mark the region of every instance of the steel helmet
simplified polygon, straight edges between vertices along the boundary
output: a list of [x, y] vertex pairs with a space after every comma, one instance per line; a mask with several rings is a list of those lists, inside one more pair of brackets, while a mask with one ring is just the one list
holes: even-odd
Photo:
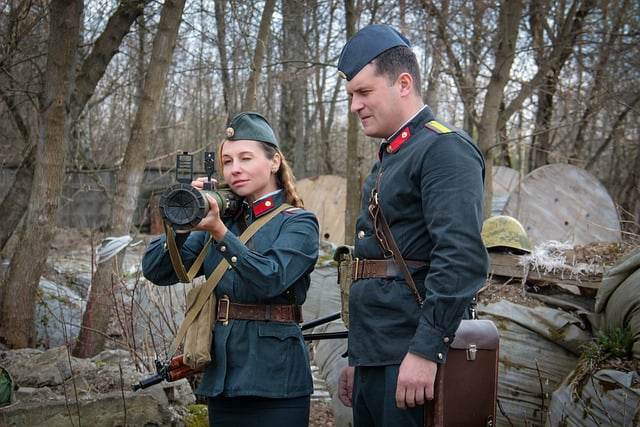
[[491, 217], [484, 221], [481, 233], [481, 236], [486, 248], [505, 248], [512, 249], [526, 253], [531, 253], [531, 248], [529, 238], [524, 228], [517, 219], [510, 216], [501, 215]]

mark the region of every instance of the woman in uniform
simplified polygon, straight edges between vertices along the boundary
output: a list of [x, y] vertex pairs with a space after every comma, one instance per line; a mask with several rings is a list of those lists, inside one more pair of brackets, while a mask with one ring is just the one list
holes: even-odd
[[[318, 258], [319, 230], [316, 215], [303, 209], [303, 203], [297, 192], [291, 170], [279, 148], [279, 143], [269, 122], [260, 113], [244, 112], [233, 118], [218, 151], [218, 163], [225, 182], [242, 201], [242, 208], [230, 218], [222, 217], [213, 196], [206, 195], [210, 207], [208, 213], [191, 231], [175, 232], [175, 240], [185, 268], [189, 269], [211, 236], [213, 240], [198, 274], [208, 277], [224, 257], [230, 265], [215, 289], [218, 301], [224, 300], [224, 313], [218, 312], [219, 321], [213, 331], [212, 360], [205, 370], [196, 393], [207, 398], [210, 426], [308, 426], [313, 385], [307, 351], [299, 325], [302, 321], [300, 305], [305, 301], [310, 282], [310, 275]], [[171, 285], [178, 282], [163, 235], [149, 244], [142, 262], [145, 278], [158, 285]], [[249, 224], [283, 204], [290, 205], [262, 226], [245, 245], [238, 237]], [[202, 190], [203, 181], [193, 181], [192, 186]]]

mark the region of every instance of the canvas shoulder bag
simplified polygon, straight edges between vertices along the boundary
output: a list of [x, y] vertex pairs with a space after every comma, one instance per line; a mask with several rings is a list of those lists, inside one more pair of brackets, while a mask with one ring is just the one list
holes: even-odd
[[[174, 354], [183, 343], [183, 360], [186, 365], [197, 371], [204, 369], [211, 361], [211, 347], [216, 318], [217, 302], [214, 290], [229, 265], [227, 260], [223, 258], [204, 284], [195, 286], [187, 293], [185, 318], [170, 348], [170, 354]], [[208, 240], [193, 265], [187, 273], [182, 262], [171, 230], [165, 225], [168, 247], [173, 266], [181, 282], [186, 283], [191, 282], [199, 270], [213, 238]], [[266, 215], [253, 222], [239, 237], [242, 243], [246, 243], [258, 229], [277, 214], [292, 205], [284, 203]]]

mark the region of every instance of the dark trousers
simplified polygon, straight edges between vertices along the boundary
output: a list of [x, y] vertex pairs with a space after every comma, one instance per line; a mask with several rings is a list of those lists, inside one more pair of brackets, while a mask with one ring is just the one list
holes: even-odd
[[352, 398], [354, 427], [422, 427], [424, 423], [424, 406], [419, 406], [402, 410], [397, 407], [395, 399], [399, 365], [391, 365], [375, 367], [355, 367], [353, 394]]
[[258, 397], [221, 397], [207, 398], [209, 421], [210, 427], [305, 427], [309, 426], [310, 406], [310, 396], [295, 398], [277, 399]]

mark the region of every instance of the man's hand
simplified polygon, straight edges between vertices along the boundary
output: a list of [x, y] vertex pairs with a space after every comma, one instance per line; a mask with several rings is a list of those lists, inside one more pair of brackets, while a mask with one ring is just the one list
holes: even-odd
[[396, 404], [399, 409], [413, 408], [418, 405], [423, 405], [426, 400], [432, 400], [434, 396], [434, 385], [436, 373], [438, 368], [436, 363], [408, 352], [400, 365], [397, 383], [396, 394]]
[[345, 366], [342, 370], [339, 377], [338, 390], [338, 395], [341, 402], [347, 407], [352, 407], [353, 377], [354, 379], [354, 367], [349, 366]]

